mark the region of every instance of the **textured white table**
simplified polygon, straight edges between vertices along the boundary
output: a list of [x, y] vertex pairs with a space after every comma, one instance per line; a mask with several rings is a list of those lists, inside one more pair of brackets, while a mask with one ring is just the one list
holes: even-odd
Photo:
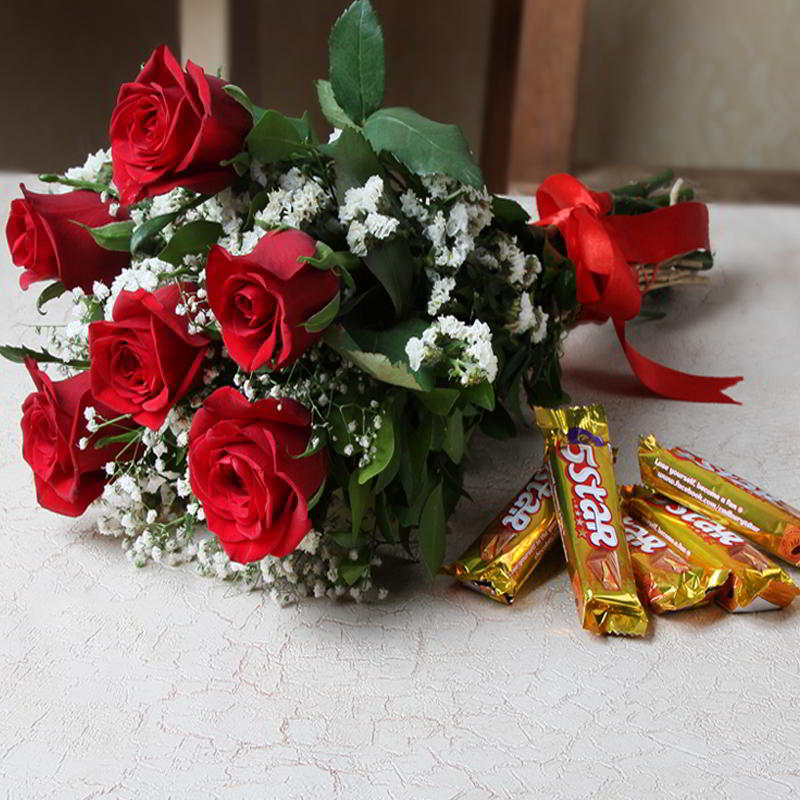
[[[282, 610], [257, 593], [244, 593], [184, 570], [130, 567], [117, 543], [94, 534], [89, 523], [58, 517], [36, 508], [30, 472], [20, 457], [19, 406], [31, 388], [23, 369], [1, 363], [4, 415], [0, 424], [0, 795], [8, 800], [55, 799], [370, 798], [422, 799], [545, 798], [790, 798], [800, 792], [800, 640], [800, 604], [783, 611], [731, 616], [715, 607], [655, 620], [651, 637], [641, 641], [596, 638], [580, 629], [565, 572], [555, 574], [509, 609], [442, 579], [431, 582], [416, 568], [383, 605], [361, 606], [318, 601]], [[711, 286], [675, 291], [668, 318], [630, 331], [645, 353], [681, 369], [747, 377], [734, 391], [742, 406], [693, 405], [659, 400], [640, 390], [624, 362], [610, 326], [580, 329], [568, 338], [565, 383], [575, 400], [606, 402], [618, 455], [619, 480], [636, 480], [635, 445], [639, 432], [654, 431], [668, 444], [685, 444], [791, 501], [800, 503], [798, 397], [800, 208], [716, 206], [711, 210], [718, 261]], [[454, 519], [450, 554], [458, 553], [540, 461], [542, 439], [533, 431], [508, 444], [479, 441], [466, 480], [476, 503], [463, 503]], [[32, 321], [34, 293], [23, 297], [3, 247], [0, 272], [4, 300], [0, 341], [19, 341], [22, 323]], [[5, 176], [0, 207], [5, 209], [17, 183]]]

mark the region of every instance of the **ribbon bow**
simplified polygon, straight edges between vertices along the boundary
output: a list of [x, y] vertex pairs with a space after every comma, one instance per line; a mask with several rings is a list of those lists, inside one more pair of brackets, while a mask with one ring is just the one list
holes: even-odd
[[577, 298], [582, 307], [581, 319], [601, 322], [611, 318], [623, 349], [633, 371], [646, 387], [657, 394], [673, 399], [700, 402], [738, 403], [722, 391], [741, 381], [741, 377], [717, 378], [689, 374], [663, 366], [643, 356], [625, 338], [625, 323], [639, 314], [642, 296], [632, 264], [656, 264], [698, 249], [710, 250], [708, 230], [708, 210], [704, 203], [685, 202], [637, 215], [611, 215], [612, 199], [610, 194], [591, 191], [575, 178], [564, 173], [548, 177], [537, 190], [536, 199], [540, 218], [536, 225], [557, 227], [565, 240], [568, 256], [575, 266]]

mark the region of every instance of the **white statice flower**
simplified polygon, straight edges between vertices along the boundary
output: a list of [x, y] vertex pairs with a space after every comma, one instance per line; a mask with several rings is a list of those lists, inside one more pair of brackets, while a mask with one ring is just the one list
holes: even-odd
[[286, 227], [299, 228], [314, 221], [319, 215], [333, 206], [333, 199], [319, 179], [305, 175], [300, 169], [294, 167], [278, 178], [278, 187], [268, 193], [266, 206], [254, 216], [257, 223], [268, 228]]
[[346, 236], [348, 247], [352, 253], [363, 258], [368, 255], [367, 237], [369, 232], [364, 224], [357, 220], [355, 220], [349, 224]]
[[547, 333], [548, 314], [539, 307], [534, 306], [529, 293], [525, 292], [520, 295], [518, 312], [515, 320], [506, 327], [512, 333], [520, 335], [531, 331], [531, 342], [536, 344], [543, 340]]
[[478, 191], [443, 175], [423, 176], [422, 181], [428, 193], [427, 197], [421, 197], [408, 188], [400, 197], [401, 208], [406, 215], [420, 224], [424, 235], [431, 244], [431, 257], [435, 265], [453, 270], [459, 268], [476, 248], [477, 237], [492, 222], [492, 198], [486, 191]]
[[419, 337], [410, 337], [405, 349], [412, 370], [445, 360], [449, 363], [451, 376], [457, 379], [464, 385], [471, 385], [485, 381], [494, 382], [498, 369], [498, 361], [492, 347], [491, 328], [479, 319], [467, 324], [453, 316], [448, 315], [437, 318]]
[[349, 248], [356, 256], [365, 257], [368, 253], [373, 240], [382, 240], [390, 238], [399, 228], [399, 220], [385, 213], [383, 197], [384, 193], [384, 183], [380, 176], [372, 175], [363, 186], [350, 188], [346, 191], [343, 203], [339, 206], [338, 214], [340, 223], [347, 228], [346, 236]]
[[500, 232], [495, 239], [494, 255], [500, 267], [507, 275], [509, 283], [527, 288], [531, 285], [536, 277], [541, 271], [541, 264], [536, 256], [527, 254], [519, 248], [517, 238]]
[[[111, 164], [111, 153], [110, 149], [100, 149], [94, 153], [90, 153], [87, 157], [83, 165], [70, 168], [63, 175], [70, 180], [77, 181], [85, 181], [91, 183], [95, 183], [99, 182], [104, 167]], [[72, 191], [74, 187], [62, 184], [52, 184], [48, 187], [51, 194], [60, 194]]]
[[378, 213], [370, 213], [365, 217], [364, 224], [368, 233], [373, 237], [380, 240], [389, 238], [397, 229], [399, 225], [399, 219]]
[[124, 269], [119, 275], [114, 278], [109, 294], [105, 302], [105, 320], [111, 320], [113, 315], [113, 307], [120, 293], [124, 290], [133, 292], [139, 289], [144, 289], [151, 292], [158, 288], [160, 275], [174, 271], [173, 265], [156, 257], [149, 257], [136, 262], [134, 266]]
[[420, 198], [412, 189], [408, 189], [400, 195], [400, 202], [403, 213], [408, 217], [422, 223], [427, 219], [429, 212], [429, 206], [430, 202], [429, 198]]
[[456, 284], [455, 278], [451, 276], [435, 277], [431, 290], [431, 292], [427, 307], [427, 311], [430, 316], [436, 316], [440, 308], [450, 300], [450, 295]]

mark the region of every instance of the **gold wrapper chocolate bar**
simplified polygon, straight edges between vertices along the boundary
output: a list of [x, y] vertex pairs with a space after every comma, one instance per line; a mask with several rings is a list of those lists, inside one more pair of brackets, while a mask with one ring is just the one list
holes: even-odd
[[788, 606], [800, 591], [786, 572], [737, 533], [727, 528], [723, 524], [644, 487], [636, 486], [624, 486], [621, 490], [625, 510], [663, 538], [683, 545], [691, 563], [731, 571], [727, 585], [714, 599], [728, 611], [752, 611], [773, 609]]
[[672, 612], [706, 604], [718, 593], [728, 580], [731, 571], [721, 567], [705, 566], [691, 561], [692, 551], [671, 537], [660, 535], [626, 514], [626, 504], [623, 499], [623, 520], [634, 573], [641, 595], [645, 597], [650, 608], [656, 613]]
[[558, 537], [558, 529], [549, 478], [545, 468], [541, 467], [518, 493], [510, 505], [494, 519], [459, 559], [441, 568], [440, 572], [454, 576], [466, 585], [499, 602], [511, 604], [525, 582]]
[[725, 469], [716, 466], [683, 448], [666, 449], [658, 443], [653, 435], [641, 438], [639, 452], [640, 472], [644, 483], [658, 492], [710, 517], [752, 540], [768, 552], [796, 566], [800, 566], [800, 511], [773, 496], [763, 489]]
[[607, 422], [602, 405], [558, 409], [534, 408], [536, 419], [545, 436], [546, 454], [560, 531], [579, 615], [583, 627], [597, 634], [645, 635], [648, 625], [648, 616], [638, 596], [625, 536], [614, 474]]

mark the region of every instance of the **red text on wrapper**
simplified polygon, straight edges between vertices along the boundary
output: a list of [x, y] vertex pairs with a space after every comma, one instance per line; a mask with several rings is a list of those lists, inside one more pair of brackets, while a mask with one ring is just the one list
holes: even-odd
[[531, 522], [533, 516], [538, 513], [542, 506], [542, 498], [552, 498], [551, 486], [546, 471], [540, 471], [533, 476], [508, 509], [501, 521], [502, 525], [517, 532], [525, 530]]
[[645, 554], [651, 554], [667, 547], [667, 543], [651, 531], [641, 525], [629, 516], [623, 516], [623, 524], [625, 529], [627, 542], [633, 548], [635, 548]]
[[617, 530], [613, 523], [613, 514], [607, 502], [608, 492], [602, 483], [602, 478], [598, 469], [593, 446], [586, 444], [570, 444], [558, 449], [558, 455], [567, 465], [565, 472], [570, 485], [572, 503], [577, 533], [584, 538], [595, 548], [613, 550], [618, 546]]

